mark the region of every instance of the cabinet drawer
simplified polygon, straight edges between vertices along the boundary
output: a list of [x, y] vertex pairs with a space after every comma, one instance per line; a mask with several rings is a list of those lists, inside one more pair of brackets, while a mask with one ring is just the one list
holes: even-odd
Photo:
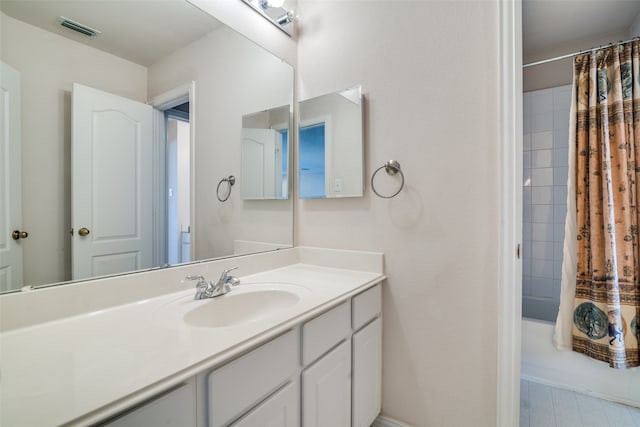
[[300, 421], [299, 382], [293, 382], [288, 384], [240, 419], [235, 423], [231, 427], [300, 427]]
[[298, 335], [294, 329], [224, 366], [212, 372], [207, 379], [208, 389], [207, 393], [209, 426], [216, 427], [228, 424], [258, 402], [266, 397], [287, 381], [297, 369], [299, 361]]
[[151, 400], [129, 411], [125, 414], [117, 418], [104, 423], [99, 423], [98, 426], [103, 427], [141, 427], [150, 426], [185, 427], [191, 426], [195, 427], [196, 423], [195, 416], [195, 386], [193, 380], [188, 383], [170, 390]]
[[381, 312], [381, 284], [378, 284], [373, 287], [357, 295], [353, 299], [353, 329], [358, 330], [372, 319], [379, 315]]
[[349, 335], [351, 331], [350, 324], [350, 306], [348, 302], [342, 304], [319, 316], [303, 325], [302, 344], [303, 365], [307, 366]]

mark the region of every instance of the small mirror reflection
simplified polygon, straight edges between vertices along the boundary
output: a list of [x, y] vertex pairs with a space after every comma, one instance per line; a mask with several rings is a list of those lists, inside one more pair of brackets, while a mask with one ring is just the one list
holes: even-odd
[[288, 199], [289, 138], [290, 106], [286, 105], [268, 110], [243, 116], [241, 138], [241, 177], [240, 190], [242, 199]]
[[363, 109], [361, 85], [349, 89], [321, 96], [300, 102], [299, 107], [300, 116], [298, 132], [298, 149], [299, 198], [320, 198], [361, 197], [363, 193], [363, 131], [362, 127]]

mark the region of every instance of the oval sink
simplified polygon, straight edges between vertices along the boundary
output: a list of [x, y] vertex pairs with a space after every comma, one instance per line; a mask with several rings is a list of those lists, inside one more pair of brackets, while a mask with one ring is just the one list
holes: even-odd
[[253, 289], [247, 292], [240, 292], [233, 290], [225, 295], [207, 300], [201, 305], [187, 312], [184, 317], [185, 322], [192, 326], [201, 327], [223, 327], [258, 321], [275, 314], [298, 303], [300, 299], [299, 295], [288, 290], [274, 289]]

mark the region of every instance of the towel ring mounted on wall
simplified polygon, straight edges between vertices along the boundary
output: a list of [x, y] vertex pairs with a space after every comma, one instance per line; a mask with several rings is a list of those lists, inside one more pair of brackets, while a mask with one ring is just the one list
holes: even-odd
[[[217, 186], [216, 194], [217, 198], [220, 202], [224, 202], [227, 201], [231, 194], [232, 187], [235, 183], [236, 178], [232, 175], [229, 175], [231, 176], [221, 179]], [[220, 196], [220, 189], [221, 185], [226, 182], [227, 184], [227, 190], [226, 195], [224, 198]]]
[[[399, 162], [395, 160], [389, 160], [382, 166], [377, 169], [373, 174], [371, 178], [371, 187], [374, 193], [378, 196], [382, 198], [392, 198], [399, 194], [403, 188], [405, 183], [405, 178], [400, 166]], [[387, 174], [392, 176], [400, 172], [401, 179], [401, 183], [399, 189], [394, 193], [390, 195], [383, 195], [378, 192], [375, 187], [374, 180], [375, 177], [378, 172], [383, 169], [384, 168]]]

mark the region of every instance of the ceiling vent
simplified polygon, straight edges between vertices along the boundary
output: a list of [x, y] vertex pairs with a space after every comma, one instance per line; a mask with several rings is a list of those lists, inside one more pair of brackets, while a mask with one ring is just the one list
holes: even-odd
[[101, 33], [100, 31], [79, 23], [63, 16], [59, 16], [59, 24], [64, 27], [72, 30], [87, 36], [94, 37]]

